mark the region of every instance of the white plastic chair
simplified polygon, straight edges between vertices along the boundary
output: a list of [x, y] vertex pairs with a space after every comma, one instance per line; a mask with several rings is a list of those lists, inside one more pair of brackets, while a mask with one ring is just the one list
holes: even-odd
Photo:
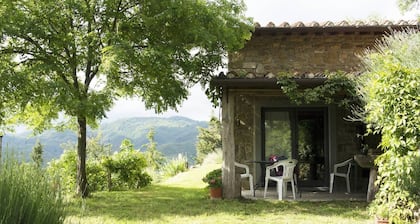
[[235, 166], [241, 168], [245, 169], [245, 173], [241, 174], [240, 175], [241, 179], [248, 178], [249, 178], [249, 181], [250, 191], [253, 195], [254, 193], [254, 187], [253, 180], [253, 176], [254, 175], [250, 174], [249, 167], [248, 165], [243, 164], [236, 162], [235, 161]]
[[[268, 185], [269, 180], [271, 180], [277, 182], [277, 185], [278, 199], [281, 200], [283, 199], [283, 192], [286, 197], [287, 189], [287, 183], [290, 182], [292, 187], [293, 198], [296, 199], [295, 184], [295, 180], [294, 169], [297, 163], [297, 160], [293, 159], [288, 159], [290, 160], [282, 160], [271, 165], [266, 167], [265, 180], [264, 199], [266, 196]], [[283, 167], [283, 171], [282, 176], [271, 176], [271, 172], [269, 172], [273, 169], [277, 169], [281, 166]]]
[[[335, 163], [334, 168], [332, 173], [330, 173], [330, 186], [329, 193], [332, 193], [333, 189], [334, 178], [335, 176], [342, 177], [346, 179], [347, 191], [349, 194], [350, 192], [350, 181], [349, 179], [353, 158], [352, 158], [336, 164]], [[338, 172], [338, 169], [346, 167], [347, 165], [347, 171], [345, 172]]]

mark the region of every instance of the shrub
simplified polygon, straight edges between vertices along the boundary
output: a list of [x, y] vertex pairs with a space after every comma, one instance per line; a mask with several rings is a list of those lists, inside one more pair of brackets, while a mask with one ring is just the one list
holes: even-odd
[[376, 184], [380, 187], [370, 209], [372, 213], [383, 216], [393, 223], [408, 223], [414, 221], [414, 211], [420, 207], [420, 183], [418, 179], [419, 174], [418, 165], [420, 145], [420, 94], [420, 56], [420, 33], [416, 31], [395, 32], [383, 40], [377, 47], [377, 51], [371, 52], [363, 59], [367, 71], [362, 75], [359, 90], [364, 105], [362, 119], [367, 125], [369, 132], [380, 133], [382, 137], [380, 146], [384, 152], [375, 162], [378, 167], [378, 178]]
[[111, 175], [111, 180], [113, 188], [116, 189], [120, 188], [125, 189], [131, 189], [138, 188], [146, 186], [150, 184], [152, 180], [150, 176], [144, 171], [147, 165], [146, 159], [142, 152], [134, 149], [133, 146], [129, 140], [124, 140], [121, 146], [121, 150], [110, 157], [105, 158], [102, 162], [103, 165]]
[[77, 154], [76, 150], [65, 150], [61, 155], [59, 159], [53, 160], [50, 162], [47, 168], [47, 172], [49, 176], [54, 177], [55, 184], [60, 188], [63, 193], [68, 194], [74, 194], [76, 191], [76, 183], [77, 161]]
[[87, 172], [88, 186], [89, 192], [99, 191], [106, 190], [108, 182], [107, 181], [107, 173], [105, 167], [98, 161], [88, 161], [87, 166]]
[[64, 223], [65, 211], [60, 192], [55, 188], [42, 170], [28, 164], [19, 164], [15, 159], [6, 159], [3, 164], [0, 164], [0, 203], [1, 207], [0, 212], [0, 223], [28, 223], [41, 224], [48, 223], [52, 224], [57, 223]]

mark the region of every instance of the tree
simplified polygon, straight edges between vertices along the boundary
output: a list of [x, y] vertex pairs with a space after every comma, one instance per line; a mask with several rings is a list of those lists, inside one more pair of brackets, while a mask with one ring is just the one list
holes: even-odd
[[219, 120], [215, 117], [211, 117], [208, 128], [199, 128], [199, 133], [197, 137], [197, 141], [196, 148], [197, 153], [196, 162], [200, 164], [204, 161], [203, 160], [209, 153], [213, 152], [217, 149], [222, 147], [221, 136], [221, 125]]
[[95, 136], [87, 139], [87, 159], [99, 161], [104, 157], [110, 155], [112, 150], [112, 145], [110, 144], [104, 144], [102, 138], [102, 133], [100, 132]]
[[40, 168], [42, 166], [43, 160], [42, 156], [43, 154], [43, 147], [42, 145], [38, 140], [32, 150], [31, 157], [32, 161], [34, 162], [37, 168]]
[[147, 137], [149, 141], [149, 143], [145, 145], [146, 149], [145, 153], [143, 154], [145, 155], [148, 166], [152, 168], [153, 170], [157, 170], [161, 168], [165, 161], [165, 158], [161, 152], [157, 150], [157, 144], [154, 139], [155, 132], [154, 129], [150, 129], [147, 135]]
[[83, 197], [88, 196], [86, 172], [86, 133], [87, 125], [95, 127], [98, 120], [104, 118], [117, 97], [126, 96], [137, 96], [141, 98], [148, 109], [154, 109], [157, 113], [176, 108], [187, 96], [189, 87], [197, 83], [204, 85], [210, 80], [214, 70], [223, 65], [222, 60], [228, 51], [239, 49], [250, 36], [252, 28], [250, 20], [243, 15], [244, 5], [240, 0], [120, 0], [15, 0], [0, 0], [0, 29], [1, 33], [0, 56], [0, 76], [2, 89], [13, 90], [12, 104], [2, 105], [8, 108], [0, 110], [18, 111], [19, 115], [15, 121], [21, 121], [30, 125], [39, 132], [51, 127], [53, 121], [63, 115], [75, 124], [78, 133], [77, 148], [77, 192]]
[[420, 4], [419, 0], [398, 0], [398, 5], [401, 11], [405, 12], [419, 7], [419, 2]]

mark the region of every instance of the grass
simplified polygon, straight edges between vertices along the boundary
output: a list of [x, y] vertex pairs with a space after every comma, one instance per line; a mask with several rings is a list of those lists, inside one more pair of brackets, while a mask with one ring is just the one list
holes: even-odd
[[30, 164], [20, 163], [13, 157], [9, 157], [9, 154], [4, 161], [0, 161], [0, 223], [32, 223], [36, 224], [41, 223], [63, 223], [65, 215], [64, 208], [61, 198], [56, 190], [49, 184], [48, 179], [43, 171]]
[[186, 173], [181, 174], [161, 184], [148, 187], [138, 191], [104, 192], [94, 193], [91, 198], [84, 200], [72, 200], [68, 208], [69, 215], [65, 222], [68, 223], [173, 223], [275, 223], [373, 223], [366, 210], [367, 203], [363, 202], [337, 201], [329, 202], [275, 201], [236, 199], [238, 200], [210, 200], [204, 183], [200, 179], [209, 171], [221, 166], [219, 165], [207, 165], [195, 168]]

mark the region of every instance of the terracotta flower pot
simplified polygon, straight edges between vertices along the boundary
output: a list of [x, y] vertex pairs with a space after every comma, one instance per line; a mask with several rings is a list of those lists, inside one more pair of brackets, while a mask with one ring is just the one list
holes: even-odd
[[385, 218], [375, 217], [375, 224], [388, 224], [389, 223], [388, 219]]
[[213, 199], [221, 199], [222, 197], [222, 188], [220, 187], [216, 187], [218, 188], [210, 188], [210, 198]]

